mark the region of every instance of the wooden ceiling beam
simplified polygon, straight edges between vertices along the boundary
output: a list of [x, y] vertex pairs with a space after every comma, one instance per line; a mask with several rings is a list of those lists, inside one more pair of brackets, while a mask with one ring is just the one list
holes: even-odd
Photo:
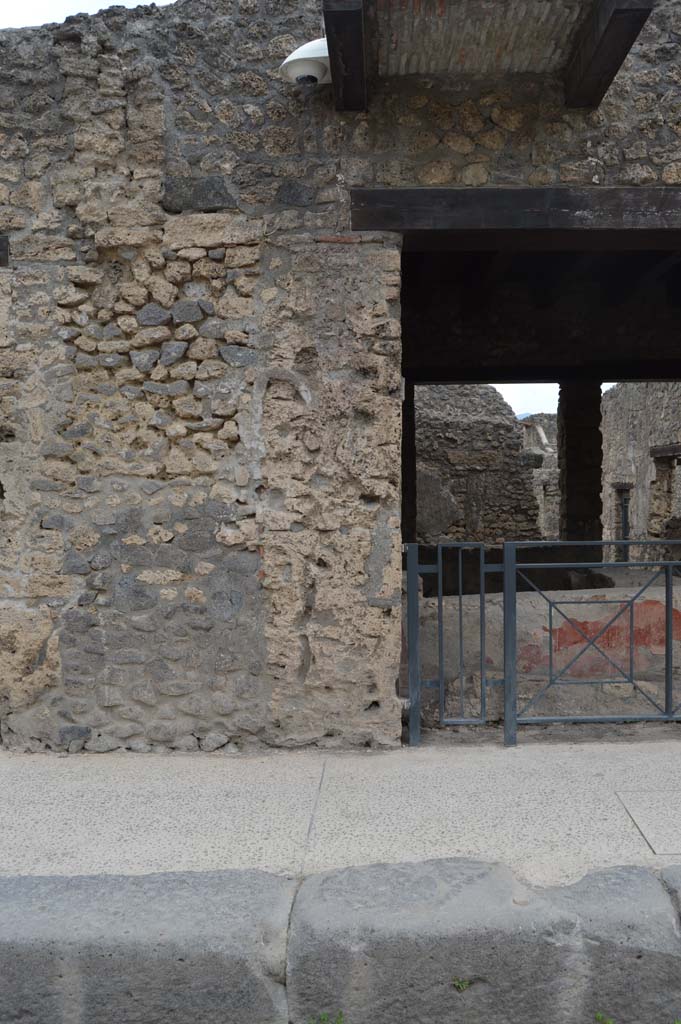
[[364, 0], [323, 0], [323, 12], [336, 110], [344, 111], [365, 111], [368, 105], [367, 38]]
[[577, 36], [574, 49], [566, 70], [565, 81], [565, 98], [567, 107], [590, 108], [597, 107], [614, 80], [626, 57], [637, 39], [653, 8], [655, 0], [594, 0], [593, 7]]

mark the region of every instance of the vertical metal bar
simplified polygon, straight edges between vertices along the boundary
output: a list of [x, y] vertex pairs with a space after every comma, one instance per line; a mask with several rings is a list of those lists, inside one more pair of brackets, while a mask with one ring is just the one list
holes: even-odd
[[674, 706], [673, 683], [673, 568], [670, 564], [665, 569], [665, 714], [669, 716], [673, 715]]
[[458, 617], [459, 621], [459, 698], [460, 718], [465, 717], [464, 696], [464, 646], [463, 623], [463, 576], [462, 565], [463, 547], [458, 547], [458, 580], [459, 602], [459, 613]]
[[420, 744], [420, 667], [419, 644], [419, 547], [417, 543], [406, 544], [407, 550], [407, 622], [409, 705], [409, 745], [416, 745]]
[[[629, 509], [630, 496], [628, 491], [622, 491], [622, 508], [621, 512], [622, 526], [622, 539], [626, 541], [630, 540]], [[622, 559], [625, 563], [629, 561], [629, 546], [625, 544], [621, 547], [623, 555]]]
[[549, 684], [552, 685], [554, 681], [553, 654], [553, 602], [549, 601], [548, 619], [549, 641]]
[[416, 436], [415, 413], [415, 394], [413, 381], [405, 380], [402, 410], [402, 447], [401, 451], [402, 467], [402, 538], [405, 543], [416, 542], [417, 501], [416, 476]]
[[629, 682], [633, 684], [635, 680], [635, 598], [629, 602], [630, 611], [629, 614]]
[[442, 545], [438, 543], [437, 550], [437, 605], [438, 627], [438, 674], [439, 696], [439, 712], [441, 725], [445, 715], [445, 678], [444, 655], [444, 627], [443, 604], [443, 554]]
[[503, 550], [503, 567], [504, 647], [504, 742], [506, 746], [517, 745], [517, 673], [516, 654], [517, 630], [516, 607], [516, 548], [514, 542], [505, 542]]
[[480, 546], [479, 553], [480, 601], [480, 685], [481, 689], [480, 716], [484, 724], [487, 719], [487, 690], [486, 667], [486, 637], [485, 576], [485, 548]]

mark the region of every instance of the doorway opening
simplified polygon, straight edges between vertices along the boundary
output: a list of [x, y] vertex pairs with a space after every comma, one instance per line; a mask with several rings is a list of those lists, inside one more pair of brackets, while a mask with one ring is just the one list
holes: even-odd
[[[681, 532], [681, 383], [681, 365], [671, 360], [681, 287], [681, 256], [663, 251], [414, 251], [407, 245], [403, 258], [403, 540], [419, 545], [422, 636], [428, 640], [422, 717], [429, 724], [505, 719], [504, 592], [509, 575], [502, 563], [504, 542], [517, 542], [518, 571], [513, 570], [514, 605], [517, 609], [515, 663], [517, 721], [600, 720], [627, 720], [677, 714], [672, 688], [679, 670], [664, 665], [657, 648], [681, 614], [676, 607], [677, 571], [670, 565], [660, 577], [660, 562], [680, 559], [681, 548], [673, 546]], [[559, 397], [557, 412], [524, 417], [521, 410], [510, 409], [494, 386], [523, 381], [533, 384], [558, 383]], [[620, 381], [602, 396], [603, 379]]]

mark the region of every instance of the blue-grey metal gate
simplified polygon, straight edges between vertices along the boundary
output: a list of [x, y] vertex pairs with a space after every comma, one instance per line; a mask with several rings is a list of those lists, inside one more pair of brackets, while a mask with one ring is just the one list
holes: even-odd
[[[488, 721], [488, 698], [492, 687], [503, 687], [504, 742], [514, 746], [519, 725], [562, 723], [617, 723], [643, 721], [681, 721], [681, 678], [675, 679], [674, 641], [681, 641], [681, 609], [674, 609], [674, 582], [681, 574], [681, 561], [668, 557], [670, 550], [679, 550], [681, 541], [619, 541], [563, 542], [528, 541], [504, 543], [502, 562], [491, 560], [481, 543], [447, 542], [428, 549], [418, 544], [405, 544], [407, 575], [407, 626], [410, 744], [420, 743], [423, 693], [435, 691], [438, 725], [480, 725]], [[549, 622], [533, 652], [547, 678], [531, 677], [536, 692], [519, 693], [518, 590], [539, 596]], [[632, 709], [624, 699], [625, 710], [596, 713], [590, 708], [573, 713], [554, 708], [538, 714], [542, 699], [563, 688], [591, 688], [597, 699], [609, 688], [620, 696], [624, 686], [644, 704]], [[595, 587], [595, 597], [564, 597], [540, 581], [555, 570], [602, 574], [607, 569], [620, 574], [624, 592], [610, 598], [604, 596], [613, 581]], [[503, 670], [499, 679], [490, 674], [487, 656], [487, 581], [494, 575], [503, 594]], [[423, 630], [421, 590], [426, 588], [435, 604], [436, 637], [426, 636], [426, 642], [437, 646], [431, 660], [436, 670], [422, 674]], [[466, 671], [471, 665], [471, 647], [478, 674], [477, 706], [471, 712]], [[607, 611], [603, 619], [580, 621], [568, 606]], [[445, 639], [447, 623], [454, 620], [456, 638], [452, 659], [447, 657]], [[619, 549], [636, 550], [636, 558], [622, 562]], [[617, 552], [616, 560], [605, 559], [603, 550]], [[593, 673], [593, 659], [608, 671]], [[445, 582], [455, 601], [445, 599]], [[471, 622], [471, 608], [476, 608], [477, 619]]]

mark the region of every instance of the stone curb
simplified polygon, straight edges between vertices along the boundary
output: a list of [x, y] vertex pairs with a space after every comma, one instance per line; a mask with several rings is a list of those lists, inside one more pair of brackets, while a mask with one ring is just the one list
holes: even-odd
[[0, 879], [0, 1022], [25, 1022], [29, 1024], [232, 1024], [286, 1024], [288, 1018], [284, 983], [287, 926], [296, 888], [295, 881], [255, 870], [137, 876], [17, 877]]
[[647, 869], [626, 867], [591, 873], [575, 885], [543, 889], [525, 884], [502, 866], [460, 859], [352, 868], [296, 880], [253, 870], [142, 876], [22, 877], [0, 878], [0, 1021], [39, 1024], [218, 1024], [316, 1024], [321, 1014], [342, 1015], [345, 1024], [591, 1024], [599, 1012], [620, 1024], [670, 1024], [681, 1015], [681, 941], [678, 912], [681, 889], [681, 867], [665, 869], [659, 876]]

